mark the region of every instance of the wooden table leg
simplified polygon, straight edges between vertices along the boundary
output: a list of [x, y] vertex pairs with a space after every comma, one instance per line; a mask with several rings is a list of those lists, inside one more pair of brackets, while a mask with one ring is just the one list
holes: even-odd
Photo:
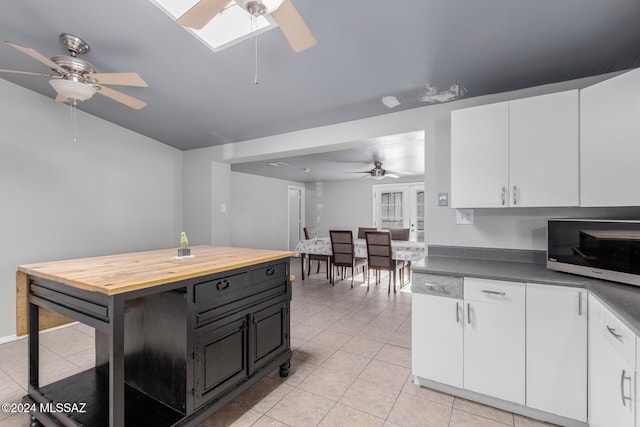
[[304, 270], [305, 258], [305, 254], [303, 251], [301, 254], [301, 272], [302, 280], [306, 279], [305, 278]]

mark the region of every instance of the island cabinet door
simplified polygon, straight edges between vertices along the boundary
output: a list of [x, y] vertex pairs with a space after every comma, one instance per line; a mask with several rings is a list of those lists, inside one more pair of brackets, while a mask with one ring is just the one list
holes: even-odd
[[248, 375], [246, 353], [247, 355], [247, 345], [248, 329], [246, 312], [213, 323], [196, 331], [194, 358], [194, 400], [196, 408], [200, 406], [223, 391], [246, 379]]
[[257, 305], [249, 317], [250, 321], [249, 344], [249, 375], [257, 370], [262, 366], [272, 360], [290, 347], [289, 323], [289, 304], [287, 299], [279, 299]]

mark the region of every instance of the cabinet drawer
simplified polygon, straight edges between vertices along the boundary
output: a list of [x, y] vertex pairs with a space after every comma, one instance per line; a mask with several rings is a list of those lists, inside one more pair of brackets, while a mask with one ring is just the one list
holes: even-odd
[[464, 300], [502, 304], [509, 304], [517, 306], [525, 306], [526, 296], [526, 286], [524, 283], [464, 277]]
[[607, 340], [613, 347], [624, 359], [630, 366], [634, 366], [636, 358], [635, 350], [635, 334], [614, 315], [606, 309], [603, 318], [602, 332]]
[[212, 308], [233, 300], [233, 299], [242, 297], [246, 292], [249, 286], [248, 278], [246, 272], [238, 274], [219, 278], [196, 284], [194, 288], [194, 299], [197, 306], [204, 308]]
[[257, 286], [262, 285], [267, 283], [278, 282], [284, 280], [288, 275], [288, 268], [287, 270], [288, 263], [281, 263], [279, 264], [271, 265], [253, 270], [250, 273], [250, 277], [252, 286]]

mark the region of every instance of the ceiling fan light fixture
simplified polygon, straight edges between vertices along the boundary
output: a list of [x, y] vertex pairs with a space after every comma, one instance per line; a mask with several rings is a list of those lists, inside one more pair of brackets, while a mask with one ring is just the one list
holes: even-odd
[[259, 16], [272, 13], [280, 7], [285, 0], [236, 0], [239, 6], [246, 10], [250, 13], [255, 16]]
[[89, 85], [72, 80], [62, 79], [52, 79], [48, 82], [54, 88], [58, 95], [72, 102], [75, 101], [85, 101], [91, 98], [96, 93], [96, 89]]

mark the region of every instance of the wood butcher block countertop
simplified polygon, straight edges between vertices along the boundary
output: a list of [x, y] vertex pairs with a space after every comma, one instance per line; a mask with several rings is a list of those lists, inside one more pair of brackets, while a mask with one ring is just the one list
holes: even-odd
[[29, 275], [62, 283], [81, 289], [113, 295], [201, 276], [235, 269], [264, 262], [292, 257], [294, 252], [269, 250], [211, 246], [195, 246], [191, 248], [192, 258], [173, 259], [177, 254], [177, 249], [170, 249], [124, 254], [30, 264], [18, 266], [18, 271]]

